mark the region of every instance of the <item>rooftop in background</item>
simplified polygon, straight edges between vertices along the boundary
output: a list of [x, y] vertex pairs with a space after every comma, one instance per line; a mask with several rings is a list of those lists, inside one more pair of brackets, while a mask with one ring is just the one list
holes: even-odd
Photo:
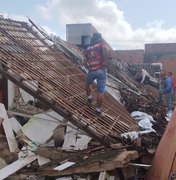
[[113, 59], [117, 59], [129, 64], [143, 63], [144, 57], [144, 50], [139, 49], [137, 50], [114, 50], [111, 54], [111, 55]]

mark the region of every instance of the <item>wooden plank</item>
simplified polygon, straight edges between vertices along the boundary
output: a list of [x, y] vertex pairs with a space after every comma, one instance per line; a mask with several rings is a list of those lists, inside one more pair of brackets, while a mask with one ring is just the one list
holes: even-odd
[[134, 159], [138, 158], [138, 154], [137, 151], [124, 151], [121, 153], [112, 160], [106, 160], [102, 161], [102, 160], [96, 162], [83, 165], [76, 164], [73, 166], [64, 170], [59, 172], [51, 169], [43, 169], [40, 173], [40, 175], [44, 176], [48, 175], [49, 176], [70, 175], [73, 174], [77, 174], [82, 173], [80, 174], [89, 173], [98, 172], [114, 170], [114, 169], [127, 166], [129, 164], [130, 160], [134, 160]]
[[168, 179], [170, 173], [172, 168], [172, 171], [176, 171], [176, 167], [174, 162], [176, 151], [176, 109], [175, 109], [168, 124], [160, 142], [157, 148], [154, 158], [152, 162], [152, 165], [147, 174], [147, 179], [150, 180], [164, 180]]
[[16, 172], [22, 168], [26, 166], [32, 162], [37, 159], [37, 155], [31, 155], [33, 156], [29, 156], [23, 159], [20, 159], [7, 166], [2, 169], [0, 169], [0, 179], [4, 179]]
[[28, 118], [32, 118], [30, 117], [33, 116], [25, 113], [13, 111], [9, 111], [8, 109], [8, 113], [13, 116], [14, 116], [14, 115]]
[[3, 122], [2, 122], [4, 130], [7, 140], [10, 151], [10, 152], [14, 152], [18, 150], [18, 146], [13, 132], [10, 121], [7, 115], [6, 110], [4, 106], [4, 104], [0, 103], [0, 117], [3, 118]]

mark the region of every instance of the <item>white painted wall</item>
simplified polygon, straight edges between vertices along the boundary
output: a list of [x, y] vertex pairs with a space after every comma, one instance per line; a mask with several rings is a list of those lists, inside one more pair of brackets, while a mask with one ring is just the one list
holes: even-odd
[[[12, 82], [8, 80], [8, 108], [11, 107], [12, 104], [14, 100], [15, 96], [15, 86], [13, 82], [12, 84]], [[21, 96], [24, 101], [24, 102], [28, 102], [29, 100], [33, 100], [34, 102], [34, 97], [29, 94], [20, 88], [20, 92]], [[31, 87], [32, 87], [32, 85], [28, 83], [26, 84]]]

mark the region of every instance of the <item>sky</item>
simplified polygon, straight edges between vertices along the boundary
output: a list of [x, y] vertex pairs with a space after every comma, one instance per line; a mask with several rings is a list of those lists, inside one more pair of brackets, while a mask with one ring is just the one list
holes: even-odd
[[102, 35], [111, 47], [115, 50], [144, 49], [146, 44], [155, 43], [176, 43], [176, 25], [175, 14], [176, 0], [1, 0], [0, 13], [4, 15], [4, 17], [15, 19], [15, 20], [26, 21], [28, 17], [36, 24], [44, 28], [50, 36], [51, 33], [58, 36], [64, 40], [66, 39], [66, 24], [83, 23], [91, 23]]

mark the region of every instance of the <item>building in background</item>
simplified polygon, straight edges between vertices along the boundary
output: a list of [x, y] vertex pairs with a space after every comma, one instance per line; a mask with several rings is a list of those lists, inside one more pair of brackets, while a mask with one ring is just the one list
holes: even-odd
[[176, 43], [160, 43], [156, 44], [145, 44], [145, 50], [144, 59], [144, 63], [162, 63], [163, 69], [168, 72], [173, 72], [173, 73], [176, 77]]
[[140, 49], [136, 49], [138, 50], [114, 50], [112, 54], [112, 56], [114, 59], [118, 59], [126, 63], [131, 64], [135, 64], [139, 63], [139, 64], [143, 63], [144, 59], [144, 50]]
[[96, 32], [97, 32], [97, 31], [92, 24], [88, 23], [84, 24], [67, 24], [66, 27], [66, 41], [72, 44], [74, 44], [82, 48], [86, 48], [90, 43], [92, 34]]
[[[124, 62], [128, 64], [137, 64], [148, 63], [146, 64], [155, 63], [160, 63], [162, 64], [162, 68], [168, 72], [171, 71], [176, 77], [176, 43], [165, 43], [149, 44], [145, 44], [145, 47], [143, 51], [143, 49], [125, 50], [114, 50], [110, 47], [108, 43], [106, 42], [108, 46], [110, 51], [110, 55], [114, 62], [115, 61], [119, 61]], [[83, 49], [87, 47], [90, 43], [91, 38], [93, 33], [97, 31], [95, 27], [92, 24], [88, 23], [86, 24], [67, 24], [66, 27], [66, 38], [67, 42], [71, 43], [76, 45]]]
[[[85, 23], [81, 24], [67, 24], [66, 27], [66, 41], [69, 43], [79, 46], [81, 48], [85, 49], [90, 44], [91, 38], [93, 34], [93, 33], [98, 32], [92, 24], [88, 23], [84, 24]], [[109, 50], [112, 50], [111, 46], [105, 41]], [[103, 39], [105, 40], [104, 37]], [[100, 31], [99, 33], [101, 33]], [[102, 36], [103, 38], [103, 35]]]

